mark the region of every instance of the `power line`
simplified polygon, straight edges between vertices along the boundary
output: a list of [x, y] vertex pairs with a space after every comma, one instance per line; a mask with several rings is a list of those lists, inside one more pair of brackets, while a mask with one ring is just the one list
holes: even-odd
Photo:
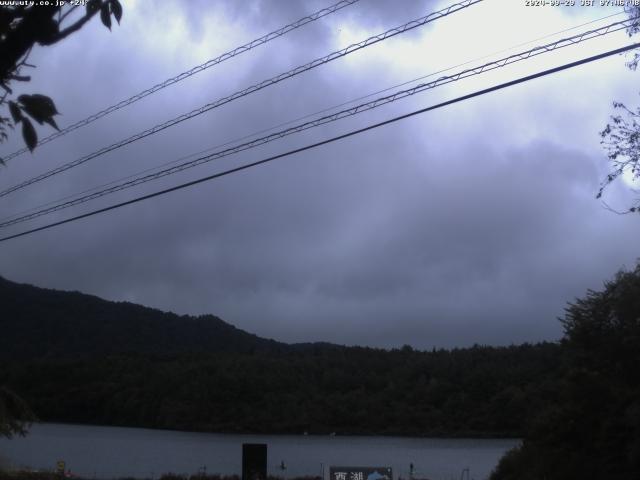
[[514, 80], [490, 87], [437, 104], [358, 129], [311, 144], [257, 161], [230, 169], [195, 180], [116, 204], [79, 215], [70, 218], [18, 233], [0, 238], [0, 242], [6, 241], [40, 231], [103, 213], [189, 187], [289, 156], [331, 143], [408, 118], [499, 90], [585, 64], [640, 47], [640, 43], [633, 44], [546, 70]]
[[[232, 50], [218, 56], [138, 93], [128, 98], [108, 107], [38, 141], [37, 145], [43, 145], [91, 123], [109, 114], [121, 109], [165, 88], [223, 62], [280, 37], [292, 31], [353, 4], [361, 0], [342, 0], [331, 6], [325, 8], [269, 33]], [[13, 152], [2, 159], [6, 162], [30, 150], [26, 147]]]
[[280, 82], [369, 46], [380, 42], [397, 35], [406, 32], [467, 8], [484, 0], [463, 0], [463, 1], [386, 31], [381, 34], [376, 35], [320, 58], [259, 83], [203, 106], [188, 113], [184, 114], [87, 155], [18, 184], [0, 192], [0, 198], [11, 193], [77, 166], [95, 158], [190, 119], [237, 99], [243, 97]]
[[255, 139], [248, 142], [200, 157], [193, 160], [140, 177], [46, 208], [8, 220], [0, 222], [0, 228], [6, 227], [20, 223], [57, 211], [72, 207], [86, 202], [185, 170], [218, 159], [253, 148], [257, 147], [278, 139], [367, 111], [430, 89], [493, 70], [546, 53], [591, 39], [600, 37], [627, 28], [635, 19], [630, 19], [611, 24], [597, 29], [588, 31], [522, 52], [511, 55], [473, 68], [467, 69], [452, 75], [441, 77], [431, 82], [420, 84], [409, 89], [399, 91], [356, 106]]
[[497, 54], [513, 50], [517, 48], [589, 25], [593, 24], [612, 17], [624, 15], [625, 11], [611, 14], [533, 39], [478, 57], [457, 64], [413, 79], [402, 83], [393, 85], [315, 112], [280, 123], [274, 126], [262, 129], [207, 148], [178, 158], [111, 181], [106, 183], [102, 184], [32, 207], [7, 216], [0, 219], [0, 223], [7, 221], [64, 201], [101, 189], [168, 166], [203, 154], [256, 136], [336, 109], [412, 83], [482, 60]]

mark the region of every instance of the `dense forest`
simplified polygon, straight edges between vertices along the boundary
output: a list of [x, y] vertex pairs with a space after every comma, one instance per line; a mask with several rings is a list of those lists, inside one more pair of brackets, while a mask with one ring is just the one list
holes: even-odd
[[444, 436], [522, 436], [523, 444], [505, 455], [494, 473], [493, 480], [617, 479], [640, 478], [640, 263], [634, 270], [621, 272], [600, 291], [592, 291], [568, 306], [562, 323], [566, 332], [560, 342], [504, 347], [476, 346], [464, 349], [417, 351], [408, 346], [390, 350], [320, 344], [290, 345], [260, 338], [237, 329], [212, 316], [192, 317], [175, 315], [126, 303], [114, 303], [78, 293], [58, 292], [0, 280], [0, 300], [6, 313], [0, 321], [0, 383], [21, 394], [42, 420], [221, 432], [377, 434]]
[[523, 445], [504, 456], [492, 480], [532, 480], [536, 479], [559, 480], [623, 480], [640, 478], [640, 262], [634, 270], [621, 272], [600, 291], [589, 291], [585, 297], [569, 305], [563, 320], [565, 333], [560, 346], [564, 362], [556, 399], [542, 406], [527, 424]]
[[235, 328], [212, 316], [194, 317], [180, 316], [127, 303], [110, 302], [75, 292], [59, 292], [0, 280], [0, 301], [6, 313], [0, 322], [0, 383], [21, 394], [42, 420], [226, 432], [253, 432], [428, 435], [465, 436], [520, 436], [529, 417], [555, 396], [559, 367], [562, 360], [558, 344], [488, 347], [420, 352], [407, 347], [388, 350], [319, 344], [290, 345], [260, 338]]
[[66, 360], [43, 359], [3, 363], [0, 381], [22, 394], [42, 420], [227, 432], [263, 432], [426, 435], [467, 436], [521, 436], [525, 421], [555, 394], [555, 381], [559, 358], [556, 344], [503, 348], [479, 347], [455, 351], [416, 352], [407, 348], [391, 351], [357, 348], [310, 347], [266, 352], [163, 355], [113, 355], [101, 358]]

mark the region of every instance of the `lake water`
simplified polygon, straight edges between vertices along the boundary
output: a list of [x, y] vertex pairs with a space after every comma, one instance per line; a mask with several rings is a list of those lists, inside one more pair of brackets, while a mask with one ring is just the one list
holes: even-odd
[[[327, 479], [330, 466], [392, 466], [394, 478], [407, 477], [410, 463], [414, 464], [414, 475], [419, 478], [428, 478], [432, 480], [459, 480], [463, 469], [469, 468], [469, 479], [481, 480], [487, 478], [505, 451], [519, 443], [512, 439], [435, 439], [388, 437], [362, 437], [275, 435], [241, 435], [197, 433], [128, 428], [56, 424], [35, 424], [26, 438], [0, 439], [0, 466], [19, 468], [54, 469], [57, 460], [63, 460], [74, 474], [90, 478], [117, 478], [127, 476], [143, 478], [158, 478], [160, 474], [168, 472], [194, 474], [206, 467], [206, 473], [241, 474], [241, 452], [243, 443], [268, 443], [268, 468], [270, 474], [287, 478], [306, 475], [323, 475]], [[286, 464], [286, 470], [279, 470], [281, 460]]]

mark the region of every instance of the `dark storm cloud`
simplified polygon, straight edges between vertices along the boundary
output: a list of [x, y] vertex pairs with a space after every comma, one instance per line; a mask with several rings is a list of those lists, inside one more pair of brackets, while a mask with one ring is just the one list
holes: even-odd
[[[443, 110], [144, 203], [1, 245], [2, 276], [47, 287], [79, 290], [118, 300], [127, 300], [182, 313], [213, 313], [246, 330], [285, 341], [328, 341], [396, 347], [405, 343], [424, 348], [482, 343], [503, 344], [559, 338], [561, 331], [557, 319], [567, 301], [595, 287], [639, 254], [629, 240], [639, 233], [638, 219], [611, 215], [593, 198], [606, 167], [596, 134], [612, 99], [629, 93], [629, 82], [621, 76], [572, 85], [577, 98], [590, 98], [590, 102], [564, 102], [562, 92], [544, 83]], [[127, 22], [110, 34], [98, 24], [34, 60], [49, 78], [34, 78], [33, 90], [50, 88], [67, 123], [224, 51], [209, 26], [221, 14], [230, 26], [222, 43], [240, 44], [325, 5], [321, 2], [262, 2], [190, 3], [163, 2], [156, 14], [132, 9]], [[407, 74], [403, 63], [372, 71], [394, 56], [379, 50], [373, 64], [339, 63], [306, 74], [188, 122], [20, 193], [0, 207], [3, 214], [119, 177], [378, 89]], [[407, 2], [402, 9], [393, 2], [364, 2], [275, 43], [175, 86], [22, 159], [2, 171], [2, 186], [56, 165], [339, 47], [341, 24], [373, 33], [441, 7], [442, 3]], [[310, 132], [116, 196], [124, 199], [298, 146], [447, 97], [436, 93], [389, 109]], [[624, 201], [624, 191], [614, 188], [611, 200]], [[68, 78], [84, 78], [83, 84], [70, 88]], [[113, 203], [112, 197], [86, 208]], [[91, 95], [84, 94], [83, 85], [91, 85]], [[568, 86], [569, 77], [553, 84]]]

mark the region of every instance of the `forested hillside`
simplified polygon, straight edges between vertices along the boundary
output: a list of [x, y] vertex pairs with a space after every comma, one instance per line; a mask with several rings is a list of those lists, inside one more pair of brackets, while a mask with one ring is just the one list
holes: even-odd
[[348, 348], [325, 344], [288, 345], [258, 338], [229, 325], [214, 317], [181, 317], [132, 304], [108, 302], [88, 295], [48, 290], [0, 281], [0, 300], [7, 315], [2, 315], [0, 346], [0, 385], [7, 385], [26, 399], [42, 420], [227, 432], [269, 432], [470, 436], [519, 436], [534, 413], [556, 396], [556, 380], [563, 361], [558, 344], [488, 347], [420, 352], [407, 347], [390, 351], [370, 348]]
[[176, 315], [126, 302], [112, 302], [77, 292], [65, 292], [14, 283], [0, 277], [0, 303], [1, 307], [0, 324], [0, 359], [30, 359], [43, 357], [52, 359], [90, 357], [119, 353], [139, 353], [170, 354], [183, 352], [248, 351], [278, 347], [278, 342], [261, 338], [238, 329], [211, 314], [197, 317]]
[[4, 310], [0, 324], [0, 383], [23, 396], [42, 420], [221, 432], [379, 434], [448, 436], [523, 436], [524, 444], [506, 455], [494, 473], [493, 480], [576, 479], [584, 480], [640, 478], [640, 266], [621, 272], [599, 292], [592, 291], [568, 306], [563, 322], [565, 333], [560, 342], [504, 347], [475, 346], [467, 349], [416, 351], [409, 347], [388, 350], [320, 344], [290, 345], [262, 339], [241, 331], [212, 316], [182, 317], [131, 304], [109, 302], [82, 294], [51, 291], [1, 280], [0, 295]]

